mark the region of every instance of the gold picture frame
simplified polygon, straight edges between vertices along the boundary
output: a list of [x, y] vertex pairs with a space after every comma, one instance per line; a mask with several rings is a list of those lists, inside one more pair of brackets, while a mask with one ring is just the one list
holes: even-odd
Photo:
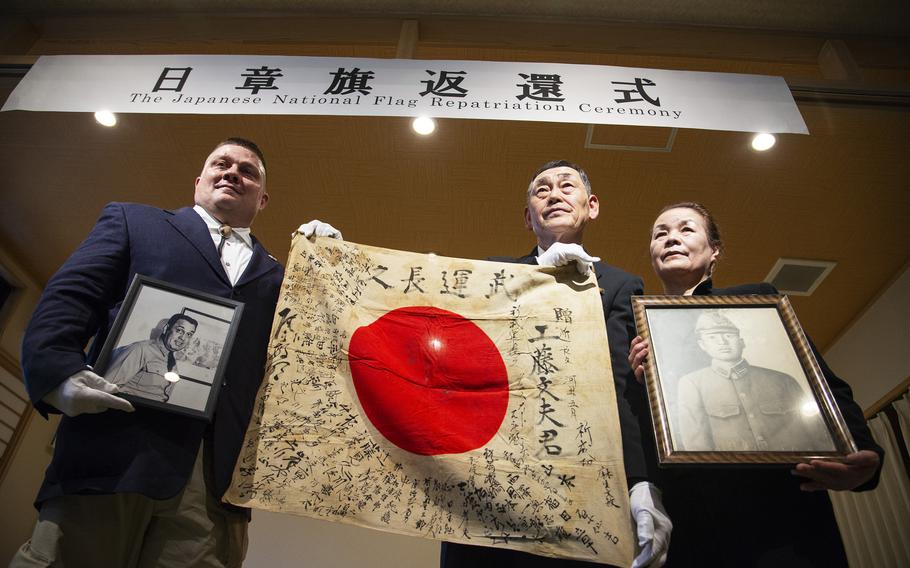
[[645, 362], [645, 377], [660, 465], [754, 465], [793, 464], [814, 459], [839, 459], [858, 450], [809, 343], [786, 295], [753, 295], [749, 296], [633, 296], [632, 301], [638, 334], [650, 343], [650, 353]]

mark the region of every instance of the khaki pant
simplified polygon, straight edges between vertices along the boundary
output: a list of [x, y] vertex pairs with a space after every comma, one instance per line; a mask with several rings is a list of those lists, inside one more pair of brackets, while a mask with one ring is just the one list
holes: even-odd
[[224, 510], [206, 490], [202, 453], [201, 449], [186, 487], [173, 498], [158, 501], [138, 494], [92, 495], [68, 495], [48, 500], [42, 504], [37, 525], [30, 540], [23, 545], [11, 561], [10, 568], [44, 567], [67, 568], [232, 567], [241, 567], [247, 548], [247, 520], [243, 514]]

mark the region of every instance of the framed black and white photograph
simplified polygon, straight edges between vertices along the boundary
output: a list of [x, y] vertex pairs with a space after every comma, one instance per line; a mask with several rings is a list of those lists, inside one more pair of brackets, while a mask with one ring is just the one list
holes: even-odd
[[120, 396], [136, 404], [210, 420], [214, 412], [223, 374], [243, 309], [242, 303], [173, 285], [138, 274], [133, 281], [95, 366], [95, 371], [120, 388]]
[[637, 296], [632, 299], [638, 333], [650, 343], [650, 356], [645, 360], [646, 381], [660, 464], [791, 464], [818, 458], [837, 459], [857, 450], [787, 296], [757, 296]]

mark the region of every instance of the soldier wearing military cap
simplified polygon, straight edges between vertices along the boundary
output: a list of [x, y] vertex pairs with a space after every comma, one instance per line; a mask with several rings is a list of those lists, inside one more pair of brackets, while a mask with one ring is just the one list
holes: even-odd
[[720, 311], [710, 310], [699, 315], [695, 327], [698, 345], [712, 360], [709, 366], [684, 376], [680, 379], [678, 399], [679, 430], [683, 447], [691, 451], [783, 451], [834, 450], [833, 442], [828, 434], [813, 398], [788, 374], [750, 364], [742, 356], [745, 344], [736, 325]]

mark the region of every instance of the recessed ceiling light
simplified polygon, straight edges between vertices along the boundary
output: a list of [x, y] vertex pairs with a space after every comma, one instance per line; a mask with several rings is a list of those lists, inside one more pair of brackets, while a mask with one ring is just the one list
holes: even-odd
[[774, 135], [766, 133], [757, 133], [753, 138], [751, 144], [753, 149], [757, 151], [765, 151], [773, 147], [776, 142], [776, 139]]
[[94, 116], [97, 122], [107, 127], [112, 127], [117, 124], [117, 119], [113, 112], [105, 110], [94, 112]]
[[422, 116], [414, 119], [412, 123], [412, 127], [417, 134], [428, 135], [434, 132], [436, 126], [433, 118]]

